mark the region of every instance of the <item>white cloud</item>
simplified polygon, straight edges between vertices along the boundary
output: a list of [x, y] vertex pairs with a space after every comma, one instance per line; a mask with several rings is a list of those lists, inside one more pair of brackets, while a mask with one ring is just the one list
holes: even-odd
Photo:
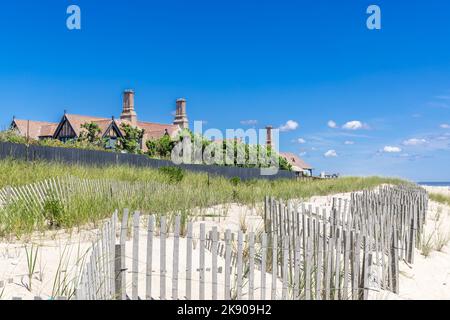
[[292, 120], [289, 120], [285, 123], [287, 124], [282, 125], [279, 129], [280, 131], [284, 132], [296, 130], [299, 126], [299, 125], [296, 121]]
[[368, 128], [367, 124], [365, 124], [360, 121], [354, 120], [355, 121], [350, 121], [345, 124], [344, 124], [342, 128], [348, 130], [355, 130], [366, 129]]
[[258, 124], [258, 120], [243, 120], [239, 122], [242, 124], [240, 125], [251, 126], [256, 125]]
[[403, 142], [403, 145], [408, 146], [415, 146], [422, 145], [427, 143], [427, 140], [423, 139], [412, 138], [412, 139], [407, 140]]
[[297, 138], [297, 142], [300, 144], [305, 144], [306, 142], [303, 138], [299, 138], [298, 140]]
[[410, 156], [411, 155], [407, 153], [404, 153], [400, 154], [400, 157], [405, 158], [409, 158]]
[[308, 154], [307, 153], [305, 150], [305, 152], [301, 152], [298, 154], [302, 157]]
[[327, 124], [329, 128], [337, 128], [337, 125], [335, 121], [331, 120], [330, 119]]
[[444, 123], [446, 124], [442, 124], [441, 123], [440, 128], [445, 129], [450, 129], [450, 124], [448, 124]]
[[336, 157], [338, 156], [336, 151], [334, 150], [329, 150], [323, 155], [328, 158], [332, 157]]
[[353, 145], [356, 143], [353, 141], [345, 141], [344, 144], [347, 145]]
[[393, 146], [386, 146], [383, 148], [383, 152], [388, 153], [399, 153], [403, 150], [401, 148]]

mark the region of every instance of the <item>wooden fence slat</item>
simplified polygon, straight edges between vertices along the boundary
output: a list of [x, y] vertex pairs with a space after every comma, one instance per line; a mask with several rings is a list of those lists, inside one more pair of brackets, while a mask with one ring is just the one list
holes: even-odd
[[[334, 300], [338, 300], [340, 295], [341, 270], [341, 245], [342, 237], [340, 233], [341, 230], [338, 227], [336, 230], [336, 253], [335, 257], [336, 259], [334, 277]], [[341, 201], [339, 203], [341, 206]]]
[[154, 215], [150, 215], [148, 219], [147, 236], [147, 244], [146, 267], [146, 300], [152, 300], [152, 288], [153, 266], [153, 239], [155, 227], [155, 219]]
[[260, 286], [261, 290], [260, 299], [265, 301], [266, 297], [266, 273], [267, 245], [267, 234], [263, 233], [261, 237], [261, 282]]
[[348, 291], [349, 271], [349, 264], [350, 244], [350, 234], [348, 230], [344, 230], [344, 265], [343, 290], [342, 299], [344, 300], [348, 300], [349, 296], [348, 295]]
[[111, 238], [110, 245], [110, 262], [111, 282], [110, 284], [111, 290], [110, 294], [114, 300], [118, 297], [114, 296], [116, 295], [116, 290], [115, 286], [116, 280], [115, 265], [116, 261], [116, 229], [118, 217], [118, 210], [115, 210], [115, 211], [111, 219], [111, 228], [110, 233], [111, 231], [110, 238]]
[[312, 297], [311, 290], [312, 285], [311, 280], [312, 260], [312, 241], [313, 241], [311, 236], [307, 236], [306, 251], [306, 256], [307, 262], [306, 260], [305, 279], [305, 299], [310, 301]]
[[101, 268], [102, 286], [103, 290], [102, 291], [103, 299], [108, 301], [109, 297], [108, 295], [109, 291], [109, 280], [110, 280], [108, 272], [108, 268], [109, 264], [108, 262], [109, 252], [107, 249], [109, 247], [108, 238], [108, 231], [109, 221], [107, 221], [103, 226], [102, 230], [101, 247], [102, 252], [101, 259]]
[[254, 300], [254, 272], [255, 264], [254, 266], [255, 254], [255, 235], [252, 231], [249, 234], [249, 278], [248, 276], [249, 288], [248, 299], [250, 300]]
[[192, 248], [193, 228], [193, 224], [192, 222], [188, 222], [187, 229], [187, 237], [186, 241], [187, 249], [186, 260], [187, 258], [186, 265], [186, 299], [191, 301], [192, 297], [191, 293], [192, 291], [192, 287], [191, 283], [192, 279]]
[[322, 240], [323, 242], [323, 237], [319, 234], [317, 251], [318, 250], [317, 262], [316, 273], [316, 294], [315, 299], [317, 300], [321, 300], [322, 298], [322, 284], [323, 282], [322, 277], [323, 269], [322, 265], [323, 255], [323, 245]]
[[288, 276], [289, 272], [288, 267], [288, 256], [289, 244], [287, 239], [285, 238], [283, 243], [282, 260], [282, 278], [283, 282], [282, 287], [282, 300], [287, 300], [288, 288]]
[[230, 276], [231, 266], [231, 230], [227, 229], [226, 231], [225, 238], [226, 245], [225, 254], [225, 300], [230, 300], [231, 298]]
[[179, 257], [180, 227], [181, 218], [178, 214], [175, 218], [174, 236], [173, 257], [172, 283], [172, 299], [174, 300], [178, 300], [178, 278]]
[[212, 232], [212, 300], [218, 300], [217, 293], [218, 280], [217, 278], [218, 264], [217, 260], [218, 250], [218, 231], [216, 226], [214, 226]]
[[165, 300], [166, 298], [166, 243], [167, 229], [166, 222], [166, 218], [167, 217], [163, 216], [160, 219], [160, 300]]
[[353, 298], [354, 300], [358, 300], [360, 296], [361, 283], [360, 278], [360, 255], [361, 237], [359, 233], [356, 233], [355, 238], [355, 243], [354, 250], [355, 252], [353, 264], [354, 264], [353, 273]]
[[332, 239], [330, 238], [327, 244], [327, 249], [325, 270], [324, 283], [324, 299], [326, 300], [330, 300], [330, 288], [331, 274], [332, 260], [331, 262], [332, 257], [331, 253], [332, 249]]
[[205, 300], [205, 243], [206, 239], [205, 228], [205, 224], [201, 222], [200, 227], [200, 246], [199, 265], [200, 277], [199, 298], [201, 300]]
[[370, 248], [370, 237], [365, 235], [364, 240], [364, 244], [363, 273], [362, 278], [363, 276], [363, 300], [367, 300], [368, 299], [369, 289], [369, 283], [368, 285], [369, 279], [369, 262]]
[[243, 232], [240, 230], [238, 233], [238, 237], [237, 258], [237, 285], [236, 292], [237, 300], [242, 300], [242, 296], [243, 276]]
[[128, 209], [124, 209], [121, 226], [120, 240], [121, 256], [121, 279], [122, 277], [121, 285], [122, 283], [121, 293], [122, 295], [121, 300], [126, 300], [127, 295], [126, 290], [126, 251], [126, 243], [128, 228], [128, 219], [129, 211]]
[[399, 292], [399, 271], [398, 267], [399, 263], [399, 255], [398, 251], [399, 245], [398, 236], [397, 225], [394, 221], [393, 241], [392, 248], [392, 252], [391, 254], [393, 255], [392, 260], [393, 279], [393, 284], [392, 288], [394, 293], [398, 294]]
[[272, 279], [271, 296], [271, 300], [276, 300], [277, 288], [277, 280], [278, 260], [278, 238], [276, 234], [273, 235], [272, 244]]
[[295, 300], [299, 300], [300, 298], [300, 257], [301, 259], [300, 250], [301, 242], [300, 238], [296, 233], [294, 238], [295, 240], [294, 245], [295, 251], [294, 260], [295, 258], [294, 265], [294, 290], [293, 299]]
[[133, 218], [133, 249], [132, 272], [132, 300], [138, 300], [138, 287], [139, 277], [138, 279], [139, 271], [139, 238], [140, 216], [140, 211], [135, 211]]

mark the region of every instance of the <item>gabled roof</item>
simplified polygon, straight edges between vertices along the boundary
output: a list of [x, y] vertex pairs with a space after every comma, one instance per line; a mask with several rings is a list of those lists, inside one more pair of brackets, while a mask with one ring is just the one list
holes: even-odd
[[293, 153], [285, 152], [280, 152], [280, 156], [284, 157], [292, 166], [294, 171], [297, 171], [310, 170], [314, 168], [308, 164], [302, 159], [300, 157]]
[[[16, 126], [20, 133], [22, 135], [26, 136], [28, 131], [30, 139], [39, 139], [39, 137], [56, 137], [58, 132], [62, 127], [65, 120], [67, 121], [77, 136], [79, 136], [83, 130], [82, 125], [88, 123], [94, 123], [98, 125], [101, 131], [101, 135], [104, 136], [112, 126], [116, 127], [120, 134], [125, 134], [121, 128], [122, 123], [130, 123], [126, 120], [107, 118], [70, 114], [65, 114], [60, 123], [56, 123], [36, 121], [32, 121], [15, 119], [12, 124]], [[138, 121], [137, 125], [139, 128], [144, 130], [144, 135], [145, 139], [158, 139], [164, 136], [166, 132], [173, 138], [180, 130], [179, 125], [169, 124], [163, 124]]]
[[56, 130], [59, 124], [55, 123], [54, 124], [46, 125], [41, 128], [40, 137], [53, 137], [54, 133]]
[[47, 122], [41, 121], [34, 121], [28, 120], [14, 119], [12, 123], [18, 129], [20, 134], [24, 136], [28, 136], [32, 139], [37, 139], [42, 136], [52, 136], [54, 133], [48, 134], [48, 133], [57, 128], [58, 123]]
[[179, 132], [180, 128], [178, 125], [168, 124], [164, 124], [145, 122], [138, 122], [138, 127], [145, 130], [144, 133], [149, 139], [156, 139], [160, 138], [165, 135], [167, 129], [167, 133], [172, 137], [178, 132]]
[[82, 130], [81, 126], [86, 123], [91, 123], [93, 122], [98, 124], [101, 130], [103, 127], [102, 133], [102, 135], [107, 128], [108, 128], [110, 123], [111, 123], [112, 119], [96, 117], [79, 115], [69, 114], [65, 114], [65, 117], [68, 121], [72, 128], [75, 132], [77, 136], [79, 136]]
[[[166, 130], [170, 137], [175, 137], [176, 133], [178, 133], [180, 129], [179, 125], [167, 124], [163, 124], [147, 122], [142, 122], [137, 122], [137, 127], [144, 130], [144, 139], [148, 140], [149, 139], [158, 139], [162, 137], [166, 134]], [[124, 123], [132, 125], [129, 121], [119, 119], [114, 121], [123, 135], [124, 133], [120, 125]]]

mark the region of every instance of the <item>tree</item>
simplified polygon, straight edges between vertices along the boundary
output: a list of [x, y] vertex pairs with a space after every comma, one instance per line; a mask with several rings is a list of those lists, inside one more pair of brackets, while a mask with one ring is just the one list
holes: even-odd
[[168, 158], [171, 154], [173, 147], [174, 149], [175, 143], [168, 134], [165, 134], [165, 135], [158, 139], [154, 139], [146, 141], [147, 150], [148, 148], [147, 154], [151, 157], [153, 157]]
[[92, 122], [90, 123], [85, 123], [81, 125], [82, 131], [79, 137], [79, 141], [84, 142], [86, 142], [97, 145], [100, 145], [102, 141], [100, 136], [101, 130], [98, 124]]
[[157, 144], [158, 142], [159, 141], [151, 139], [153, 140], [148, 140], [146, 141], [147, 151], [147, 155], [150, 157], [156, 157], [157, 155]]
[[132, 126], [126, 123], [121, 123], [121, 127], [124, 133], [123, 137], [118, 139], [119, 143], [117, 147], [118, 150], [123, 151], [134, 154], [139, 153], [140, 149], [140, 143], [143, 137], [144, 130]]
[[157, 153], [163, 158], [169, 157], [174, 146], [174, 144], [172, 141], [171, 137], [169, 135], [165, 135], [159, 139], [156, 148]]

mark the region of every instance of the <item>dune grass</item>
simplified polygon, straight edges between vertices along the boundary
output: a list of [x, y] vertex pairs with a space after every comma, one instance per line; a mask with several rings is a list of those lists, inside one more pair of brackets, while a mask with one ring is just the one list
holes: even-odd
[[118, 192], [112, 197], [110, 193], [104, 194], [93, 194], [82, 189], [75, 191], [66, 203], [61, 203], [61, 199], [52, 197], [43, 208], [33, 207], [33, 210], [27, 209], [27, 204], [19, 202], [0, 208], [0, 236], [22, 235], [51, 228], [68, 228], [79, 227], [88, 223], [93, 223], [110, 216], [115, 209], [141, 210], [143, 214], [151, 213], [156, 215], [179, 213], [185, 216], [189, 216], [194, 208], [204, 208], [219, 204], [232, 203], [255, 205], [262, 202], [267, 195], [283, 199], [307, 199], [313, 196], [355, 191], [374, 187], [383, 183], [400, 184], [405, 182], [397, 179], [374, 177], [363, 178], [347, 177], [334, 180], [310, 180], [306, 181], [286, 180], [269, 181], [265, 180], [256, 180], [240, 182], [222, 177], [210, 177], [206, 174], [187, 172], [183, 172], [182, 177], [178, 172], [175, 180], [170, 170], [159, 170], [148, 168], [139, 168], [123, 166], [95, 167], [38, 162], [32, 163], [14, 160], [0, 160], [0, 189], [9, 186], [20, 186], [42, 181], [49, 178], [70, 176], [89, 180], [104, 179], [118, 182], [122, 189], [145, 185], [132, 195]]
[[434, 193], [430, 193], [430, 199], [439, 203], [450, 206], [450, 196], [442, 195], [444, 194]]

